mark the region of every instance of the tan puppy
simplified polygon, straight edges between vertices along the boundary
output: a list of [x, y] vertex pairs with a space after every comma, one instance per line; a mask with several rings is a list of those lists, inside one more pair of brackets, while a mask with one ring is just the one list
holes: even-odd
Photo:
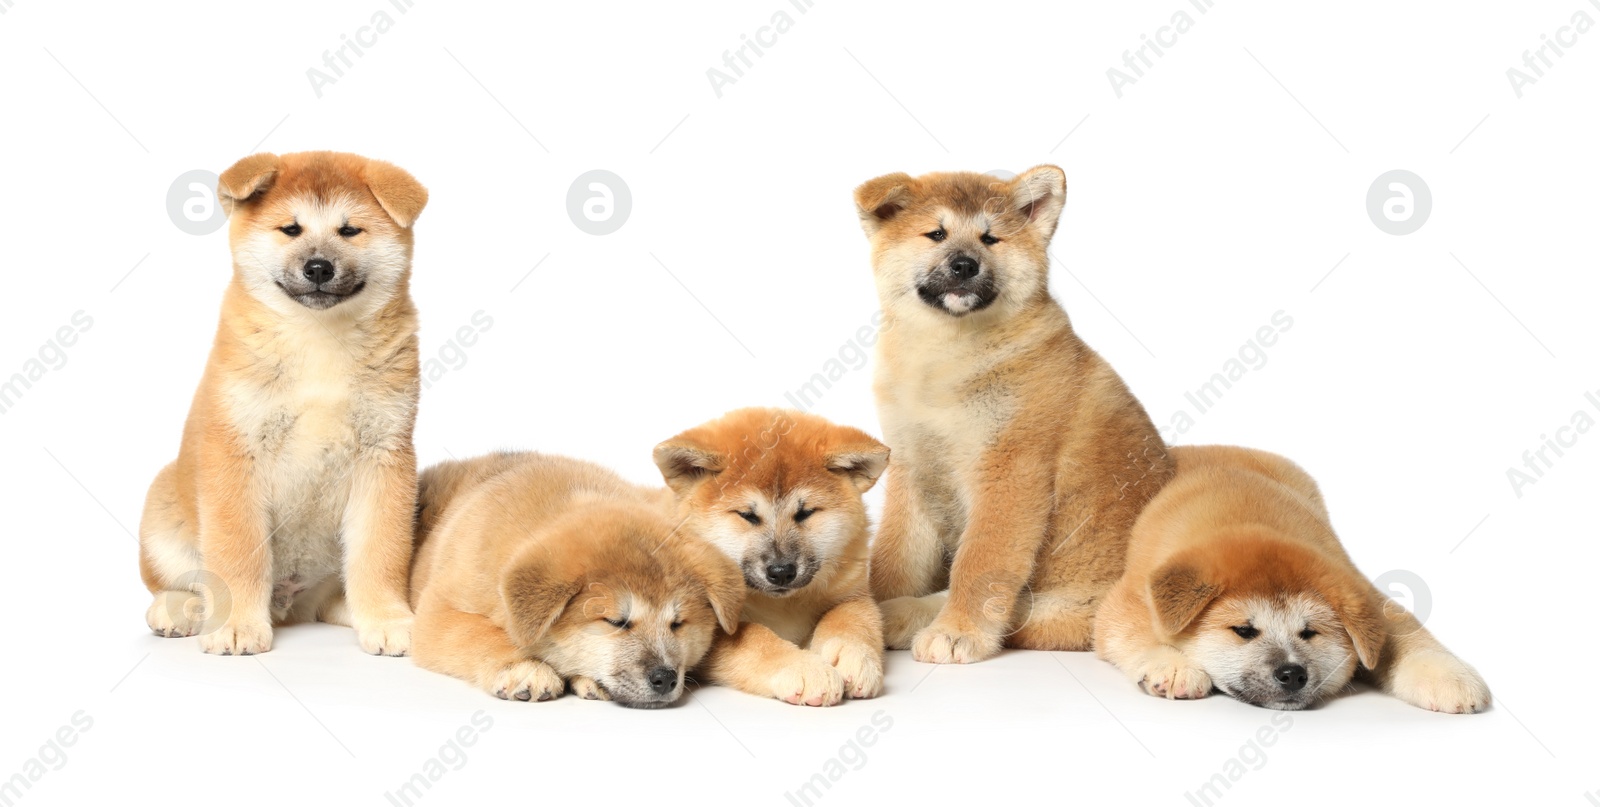
[[412, 599], [417, 615], [414, 657], [419, 666], [463, 679], [503, 699], [544, 701], [560, 696], [568, 684], [578, 696], [646, 708], [669, 705], [683, 695], [685, 674], [704, 657], [719, 626], [735, 631], [744, 586], [736, 568], [717, 551], [668, 520], [671, 494], [630, 484], [604, 468], [577, 460], [531, 453], [500, 453], [462, 462], [447, 462], [427, 469], [421, 480], [419, 542], [412, 578]]
[[1422, 708], [1452, 713], [1477, 712], [1489, 706], [1490, 691], [1474, 669], [1450, 653], [1412, 615], [1380, 593], [1353, 565], [1336, 537], [1317, 485], [1302, 469], [1280, 456], [1243, 448], [1206, 446], [1172, 448], [1178, 474], [1150, 504], [1133, 529], [1127, 572], [1109, 594], [1096, 619], [1096, 649], [1151, 694], [1171, 698], [1204, 698], [1214, 687], [1247, 703], [1278, 709], [1302, 709], [1344, 688], [1360, 665], [1382, 690]]
[[1004, 645], [1022, 648], [1083, 651], [1092, 644], [1092, 611], [1122, 570], [1127, 535], [1140, 509], [1171, 474], [1164, 444], [1143, 409], [1109, 365], [1074, 335], [1066, 314], [1048, 293], [1048, 247], [1065, 200], [1065, 175], [1055, 166], [1038, 166], [1007, 182], [976, 173], [892, 174], [869, 181], [854, 191], [858, 212], [871, 244], [873, 267], [885, 320], [878, 346], [875, 387], [886, 442], [893, 450], [883, 522], [873, 546], [871, 589], [882, 602], [887, 643], [925, 662], [972, 662], [991, 657]]
[[233, 269], [212, 351], [186, 423], [178, 459], [160, 472], [149, 490], [140, 531], [142, 578], [154, 597], [146, 622], [160, 636], [196, 636], [207, 653], [252, 654], [270, 649], [274, 624], [314, 619], [354, 626], [365, 652], [404, 656], [410, 646], [411, 615], [405, 599], [417, 478], [412, 435], [419, 386], [416, 313], [408, 294], [414, 224], [428, 194], [409, 174], [393, 165], [349, 154], [312, 152], [247, 157], [220, 175], [217, 196], [229, 214]]
[[742, 409], [685, 432], [655, 447], [654, 458], [678, 499], [677, 518], [689, 531], [704, 536], [740, 566], [748, 590], [738, 633], [719, 638], [704, 666], [706, 680], [795, 704], [836, 705], [842, 697], [871, 698], [882, 692], [883, 646], [880, 612], [869, 594], [867, 571], [869, 527], [862, 494], [872, 487], [888, 462], [889, 450], [862, 431], [835, 425], [815, 415], [777, 409]]

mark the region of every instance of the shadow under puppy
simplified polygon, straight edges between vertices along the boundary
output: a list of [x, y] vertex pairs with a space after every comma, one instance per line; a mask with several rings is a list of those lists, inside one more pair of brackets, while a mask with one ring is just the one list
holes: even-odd
[[718, 638], [702, 668], [706, 680], [799, 705], [831, 706], [846, 696], [871, 699], [882, 692], [884, 651], [881, 614], [870, 593], [867, 574], [869, 526], [862, 495], [873, 486], [889, 460], [889, 449], [862, 431], [792, 410], [754, 408], [737, 410], [657, 445], [653, 455], [666, 481], [677, 496], [676, 517], [690, 532], [703, 536], [739, 565], [748, 588], [738, 632]]
[[424, 471], [420, 485], [417, 547], [411, 582], [416, 618], [413, 657], [421, 667], [462, 679], [500, 698], [543, 701], [559, 697], [567, 687], [584, 699], [612, 700], [625, 706], [651, 708], [672, 704], [683, 694], [686, 673], [703, 659], [718, 629], [734, 632], [745, 588], [736, 568], [716, 550], [669, 521], [669, 493], [631, 484], [605, 468], [578, 460], [528, 452], [506, 453], [438, 464]]
[[240, 160], [220, 176], [216, 196], [229, 217], [233, 269], [208, 363], [192, 402], [177, 459], [160, 471], [150, 486], [140, 527], [140, 572], [153, 597], [146, 621], [156, 634], [171, 637], [199, 635], [204, 652], [243, 656], [270, 650], [274, 625], [313, 619], [354, 626], [363, 651], [404, 656], [410, 645], [411, 612], [405, 600], [417, 483], [412, 437], [419, 387], [416, 311], [409, 296], [414, 223], [427, 201], [427, 192], [409, 173], [389, 163], [333, 152], [258, 154]]
[[1408, 612], [1378, 591], [1356, 568], [1337, 539], [1318, 488], [1310, 476], [1289, 460], [1266, 452], [1226, 446], [1172, 448], [1178, 472], [1136, 521], [1131, 538], [1127, 570], [1096, 616], [1096, 650], [1152, 695], [1180, 699], [1205, 697], [1214, 688], [1250, 704], [1284, 710], [1303, 709], [1342, 689], [1362, 671], [1383, 691], [1422, 708], [1451, 713], [1478, 712], [1490, 705], [1490, 692], [1476, 670], [1452, 654]]

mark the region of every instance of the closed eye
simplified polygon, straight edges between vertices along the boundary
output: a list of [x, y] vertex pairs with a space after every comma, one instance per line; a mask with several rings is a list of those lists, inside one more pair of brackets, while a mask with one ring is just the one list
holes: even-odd
[[1300, 632], [1299, 637], [1303, 640], [1309, 641], [1318, 634], [1316, 630], [1308, 628]]
[[670, 623], [669, 628], [674, 631], [678, 630], [686, 621], [679, 619]]
[[738, 515], [752, 525], [761, 525], [761, 518], [752, 510], [748, 511], [736, 511]]
[[797, 523], [803, 522], [816, 512], [816, 508], [807, 508], [802, 504], [796, 512], [793, 519]]
[[350, 238], [360, 234], [364, 230], [347, 225], [345, 225], [338, 230], [339, 235], [346, 238]]
[[612, 626], [626, 630], [632, 627], [631, 621], [624, 619], [620, 619], [614, 620], [610, 618], [603, 618], [603, 620]]
[[1231, 628], [1238, 636], [1247, 641], [1257, 637], [1261, 631], [1250, 625], [1244, 625], [1242, 626], [1234, 626]]
[[980, 238], [981, 243], [991, 246], [1000, 242], [1001, 239], [995, 237], [988, 233], [984, 233]]

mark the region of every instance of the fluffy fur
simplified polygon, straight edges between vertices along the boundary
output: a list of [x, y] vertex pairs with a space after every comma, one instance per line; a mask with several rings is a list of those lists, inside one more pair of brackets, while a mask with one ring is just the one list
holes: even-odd
[[1127, 572], [1110, 593], [1096, 620], [1096, 650], [1151, 694], [1169, 698], [1199, 698], [1216, 689], [1251, 704], [1279, 709], [1302, 709], [1342, 689], [1360, 669], [1383, 690], [1423, 709], [1455, 713], [1482, 711], [1491, 702], [1488, 688], [1474, 669], [1454, 656], [1406, 611], [1380, 593], [1353, 565], [1334, 533], [1319, 490], [1310, 476], [1289, 460], [1264, 452], [1230, 446], [1174, 447], [1177, 474], [1140, 517], [1133, 530]]
[[142, 578], [154, 597], [146, 622], [159, 636], [199, 636], [203, 651], [227, 655], [267, 652], [275, 624], [314, 619], [355, 626], [361, 648], [370, 653], [405, 655], [410, 645], [411, 612], [405, 600], [416, 486], [412, 434], [418, 394], [417, 316], [408, 294], [414, 222], [426, 202], [426, 190], [399, 167], [349, 154], [311, 153], [248, 156], [221, 175], [217, 195], [229, 213], [233, 268], [210, 358], [191, 407], [177, 460], [160, 471], [149, 491], [140, 530]]
[[1065, 201], [1065, 177], [1056, 166], [1038, 166], [1007, 182], [976, 173], [892, 174], [869, 181], [854, 191], [858, 214], [871, 245], [873, 270], [885, 319], [877, 350], [875, 389], [886, 441], [892, 449], [885, 514], [872, 552], [871, 587], [882, 603], [887, 643], [925, 662], [974, 662], [994, 655], [1002, 647], [1084, 651], [1091, 646], [1093, 612], [1103, 594], [1122, 573], [1127, 534], [1142, 506], [1167, 479], [1172, 468], [1162, 441], [1145, 412], [1110, 366], [1076, 336], [1064, 311], [1049, 294], [1047, 249]]
[[604, 468], [577, 460], [531, 453], [500, 453], [462, 462], [446, 462], [425, 470], [421, 482], [418, 548], [412, 579], [412, 599], [417, 615], [414, 660], [423, 667], [465, 680], [500, 698], [545, 701], [559, 696], [568, 688], [581, 697], [646, 708], [669, 705], [683, 695], [686, 673], [703, 659], [718, 628], [734, 631], [744, 592], [739, 572], [721, 554], [666, 518], [671, 503], [667, 492], [632, 485]]
[[890, 450], [866, 434], [810, 414], [776, 409], [743, 409], [680, 434], [656, 447], [654, 458], [677, 498], [676, 517], [690, 531], [703, 536], [739, 565], [748, 588], [738, 633], [718, 639], [703, 667], [707, 680], [795, 704], [836, 705], [843, 697], [870, 698], [880, 694], [884, 675], [881, 617], [869, 591], [867, 573], [869, 526], [862, 495], [874, 485], [888, 460]]

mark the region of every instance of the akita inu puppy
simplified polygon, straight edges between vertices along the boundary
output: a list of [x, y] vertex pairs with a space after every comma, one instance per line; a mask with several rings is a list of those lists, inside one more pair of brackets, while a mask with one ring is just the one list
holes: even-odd
[[529, 453], [502, 453], [432, 466], [422, 474], [418, 544], [412, 579], [412, 601], [416, 608], [414, 659], [420, 666], [467, 681], [502, 699], [545, 701], [560, 696], [568, 685], [579, 696], [648, 709], [668, 705], [683, 695], [686, 673], [704, 657], [719, 629], [734, 632], [744, 594], [743, 580], [732, 562], [668, 518], [670, 492], [633, 485], [603, 467], [573, 459]]
[[869, 527], [862, 495], [873, 486], [889, 459], [889, 449], [865, 433], [802, 412], [754, 408], [735, 411], [657, 445], [653, 457], [677, 498], [676, 517], [688, 531], [706, 538], [739, 565], [748, 588], [738, 633], [719, 637], [702, 668], [706, 680], [796, 704], [829, 707], [845, 696], [868, 699], [881, 693], [883, 674], [882, 619], [869, 591], [867, 574]]
[[1122, 573], [1127, 534], [1141, 508], [1172, 472], [1163, 442], [1146, 413], [1111, 367], [1073, 333], [1067, 315], [1048, 293], [1048, 247], [1065, 200], [1065, 177], [1056, 166], [1038, 166], [1008, 181], [977, 173], [891, 174], [864, 183], [853, 194], [868, 239], [885, 322], [877, 349], [875, 388], [884, 437], [893, 452], [883, 521], [873, 545], [870, 583], [883, 608], [887, 643], [925, 662], [974, 662], [994, 655], [1002, 647], [1084, 651], [1092, 642], [1092, 615], [1100, 598]]
[[416, 313], [408, 293], [415, 221], [427, 201], [426, 190], [397, 166], [349, 154], [310, 152], [246, 157], [220, 175], [216, 196], [229, 215], [233, 268], [211, 354], [185, 426], [178, 459], [160, 472], [149, 490], [140, 529], [141, 576], [154, 597], [146, 622], [159, 636], [199, 636], [203, 651], [227, 655], [259, 653], [270, 649], [274, 624], [314, 619], [354, 626], [363, 651], [404, 656], [410, 645], [411, 612], [405, 598], [417, 482], [412, 437], [419, 387]]
[[1489, 689], [1475, 670], [1445, 649], [1413, 616], [1384, 595], [1356, 569], [1334, 533], [1321, 494], [1311, 477], [1289, 460], [1266, 452], [1223, 446], [1172, 448], [1178, 471], [1137, 520], [1130, 541], [1127, 573], [1108, 595], [1096, 618], [1096, 650], [1152, 695], [1181, 699], [1205, 697], [1214, 687], [1246, 703], [1275, 709], [1300, 710], [1343, 689], [1360, 668], [1384, 691], [1422, 708], [1453, 713], [1478, 712], [1490, 705]]

